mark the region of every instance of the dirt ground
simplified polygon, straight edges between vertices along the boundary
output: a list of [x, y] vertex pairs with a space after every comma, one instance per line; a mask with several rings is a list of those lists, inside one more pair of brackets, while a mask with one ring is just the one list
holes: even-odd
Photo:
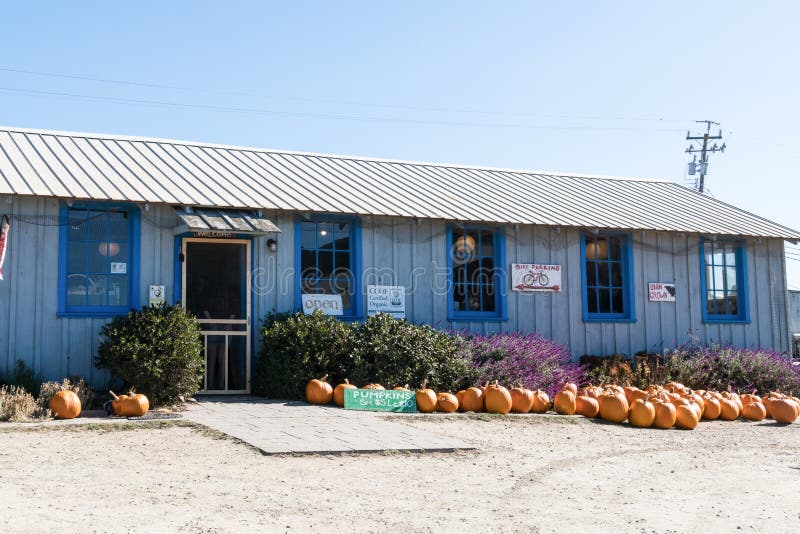
[[402, 418], [403, 423], [476, 442], [481, 451], [427, 454], [393, 453], [389, 454], [268, 457], [243, 444], [197, 428], [171, 425], [161, 428], [111, 429], [106, 427], [0, 431], [0, 515], [3, 532], [185, 531], [190, 532], [428, 531], [439, 532], [517, 531], [568, 532], [710, 532], [729, 531], [798, 532], [800, 528], [800, 424], [721, 422], [702, 423], [695, 431], [642, 430], [578, 418], [530, 416], [514, 417], [429, 417]]

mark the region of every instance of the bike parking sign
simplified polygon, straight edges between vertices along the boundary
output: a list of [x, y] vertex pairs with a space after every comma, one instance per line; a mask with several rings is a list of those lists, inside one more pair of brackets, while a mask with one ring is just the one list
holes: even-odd
[[531, 264], [512, 264], [512, 289], [515, 291], [532, 292], [530, 291], [560, 292], [561, 288], [561, 265]]

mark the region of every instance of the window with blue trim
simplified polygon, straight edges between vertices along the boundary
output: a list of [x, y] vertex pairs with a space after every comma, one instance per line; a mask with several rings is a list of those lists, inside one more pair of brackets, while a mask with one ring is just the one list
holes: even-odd
[[135, 290], [138, 285], [138, 244], [136, 240], [138, 233], [138, 210], [132, 208], [90, 205], [83, 207], [63, 207], [60, 238], [59, 277], [60, 286], [59, 311], [66, 314], [111, 315], [126, 313], [129, 309], [138, 305]]
[[593, 235], [589, 234], [582, 237], [583, 283], [583, 298], [584, 320], [595, 321], [633, 320], [632, 286], [630, 237], [626, 235], [603, 234]]
[[357, 299], [358, 295], [359, 268], [357, 258], [360, 245], [358, 241], [358, 220], [353, 218], [327, 218], [321, 217], [299, 223], [299, 251], [300, 255], [299, 274], [299, 294], [338, 294], [342, 297], [343, 315], [353, 317], [360, 315], [360, 307]]
[[449, 303], [448, 307], [450, 319], [506, 319], [505, 298], [505, 275], [504, 266], [505, 242], [503, 233], [493, 229], [467, 226], [463, 228], [449, 228], [447, 237], [449, 277]]
[[701, 257], [703, 282], [702, 286], [704, 302], [704, 319], [708, 321], [747, 321], [746, 265], [744, 247], [741, 243], [733, 241], [711, 240], [702, 240], [701, 245]]

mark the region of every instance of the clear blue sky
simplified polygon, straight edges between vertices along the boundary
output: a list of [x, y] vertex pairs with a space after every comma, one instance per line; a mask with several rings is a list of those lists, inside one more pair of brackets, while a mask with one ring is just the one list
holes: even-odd
[[[685, 181], [685, 132], [698, 118], [721, 121], [729, 151], [712, 159], [708, 184], [714, 196], [794, 228], [800, 228], [798, 166], [800, 158], [797, 55], [800, 51], [800, 4], [793, 2], [513, 2], [345, 2], [331, 2], [107, 2], [5, 1], [0, 20], [0, 125], [164, 137], [273, 148], [562, 171], [663, 178]], [[792, 247], [790, 284], [800, 289], [800, 247]], [[132, 82], [127, 84], [31, 74], [23, 71]]]

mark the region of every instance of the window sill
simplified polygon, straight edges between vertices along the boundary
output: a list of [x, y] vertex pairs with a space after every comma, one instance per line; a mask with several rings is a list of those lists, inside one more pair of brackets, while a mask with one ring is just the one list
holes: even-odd
[[113, 318], [127, 315], [131, 310], [127, 310], [121, 311], [81, 311], [59, 312], [55, 315], [60, 318]]
[[583, 323], [636, 323], [636, 318], [622, 317], [595, 317], [583, 315]]
[[485, 315], [478, 313], [474, 314], [449, 314], [447, 318], [449, 322], [504, 322], [508, 321], [508, 316], [490, 315]]
[[708, 324], [749, 324], [752, 322], [748, 319], [740, 319], [736, 318], [732, 319], [727, 319], [719, 318], [721, 319], [711, 318], [703, 318], [703, 323]]

